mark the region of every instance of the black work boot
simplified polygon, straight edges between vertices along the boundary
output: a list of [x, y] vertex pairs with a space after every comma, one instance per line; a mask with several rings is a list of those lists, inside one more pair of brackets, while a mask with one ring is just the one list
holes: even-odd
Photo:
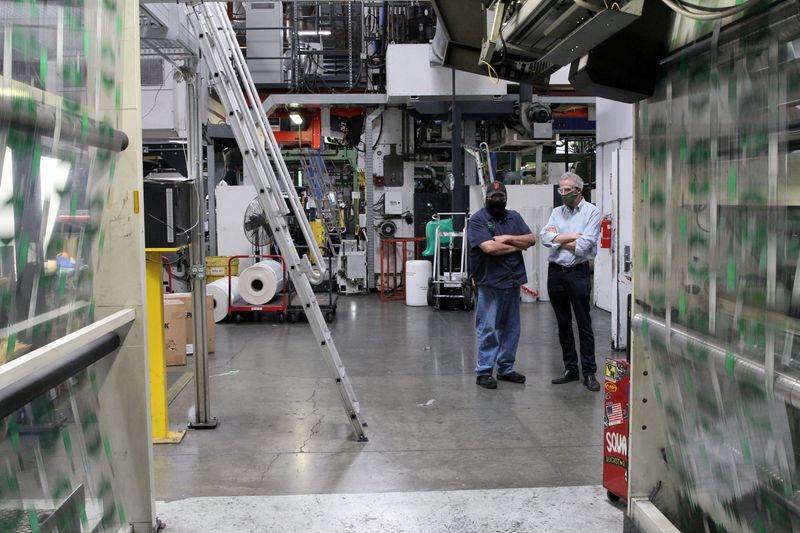
[[482, 374], [477, 376], [476, 384], [484, 388], [489, 389], [497, 389], [497, 382], [491, 374]]
[[587, 389], [591, 391], [596, 392], [600, 390], [600, 384], [596, 379], [594, 374], [589, 374], [584, 376], [584, 384], [587, 388]]
[[497, 377], [497, 381], [506, 381], [519, 384], [524, 384], [526, 381], [526, 377], [523, 375], [514, 371], [509, 372], [509, 373], [502, 375], [498, 373]]
[[579, 380], [579, 376], [578, 372], [570, 369], [565, 369], [559, 376], [551, 380], [551, 384], [562, 384]]

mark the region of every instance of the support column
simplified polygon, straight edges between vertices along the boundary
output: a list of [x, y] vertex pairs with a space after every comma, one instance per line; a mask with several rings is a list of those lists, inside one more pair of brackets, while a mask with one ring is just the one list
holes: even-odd
[[195, 429], [214, 429], [217, 425], [217, 420], [210, 417], [209, 383], [208, 372], [206, 287], [205, 280], [205, 189], [202, 177], [203, 163], [202, 140], [202, 110], [199, 105], [201, 93], [197, 86], [202, 82], [195, 68], [185, 68], [184, 74], [187, 88], [187, 140], [188, 158], [187, 173], [195, 188], [195, 193], [192, 198], [192, 211], [195, 215], [195, 221], [190, 248], [190, 269], [193, 311], [192, 315], [194, 339], [195, 387], [196, 400], [195, 419], [189, 423], [189, 427]]
[[[452, 200], [452, 212], [465, 212], [469, 209], [468, 198], [466, 192], [464, 176], [464, 155], [462, 145], [462, 122], [461, 111], [456, 100], [456, 79], [455, 68], [452, 71], [452, 98], [451, 102], [452, 146], [451, 159], [452, 157], [452, 170], [454, 181]], [[454, 217], [454, 229], [459, 232], [463, 226], [464, 221], [462, 217]]]

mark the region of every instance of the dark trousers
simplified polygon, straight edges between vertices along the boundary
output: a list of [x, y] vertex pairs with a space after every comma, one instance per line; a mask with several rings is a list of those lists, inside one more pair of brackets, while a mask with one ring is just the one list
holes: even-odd
[[582, 375], [594, 374], [596, 370], [594, 337], [592, 327], [590, 313], [590, 301], [591, 279], [588, 263], [583, 263], [570, 270], [564, 270], [551, 262], [548, 273], [548, 292], [551, 304], [555, 312], [558, 325], [559, 339], [563, 354], [563, 360], [566, 369], [578, 372], [578, 360], [572, 326], [572, 312], [574, 312], [579, 331]]

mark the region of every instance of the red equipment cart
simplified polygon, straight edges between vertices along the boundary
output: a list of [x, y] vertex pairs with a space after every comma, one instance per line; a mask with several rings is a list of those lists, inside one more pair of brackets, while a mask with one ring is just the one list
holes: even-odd
[[281, 294], [281, 299], [279, 304], [258, 306], [248, 305], [234, 305], [232, 298], [232, 278], [228, 275], [228, 295], [229, 315], [233, 315], [236, 322], [241, 323], [243, 319], [243, 313], [278, 313], [278, 319], [282, 324], [286, 319], [286, 315], [288, 303], [287, 291], [288, 287], [288, 282], [285, 262], [282, 256], [278, 255], [238, 255], [229, 257], [228, 266], [228, 272], [232, 272], [232, 263], [234, 259], [252, 258], [261, 260], [266, 259], [270, 259], [280, 262], [283, 273], [283, 286]]

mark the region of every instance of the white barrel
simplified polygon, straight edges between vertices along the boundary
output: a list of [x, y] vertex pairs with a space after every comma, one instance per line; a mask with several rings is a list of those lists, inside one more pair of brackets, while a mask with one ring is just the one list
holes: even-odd
[[275, 296], [283, 290], [283, 279], [284, 275], [283, 268], [280, 262], [271, 259], [257, 263], [240, 273], [239, 291], [242, 299], [250, 305], [264, 305], [271, 301]]
[[[229, 310], [229, 300], [228, 296], [229, 286], [229, 278], [225, 277], [206, 285], [206, 290], [207, 294], [211, 295], [213, 299], [213, 312], [215, 322], [220, 322], [227, 317]], [[231, 301], [235, 303], [240, 297], [238, 288], [239, 284], [239, 278], [234, 276], [230, 278], [230, 288], [232, 295]]]
[[405, 271], [406, 303], [409, 306], [428, 306], [427, 300], [428, 281], [432, 274], [432, 265], [430, 261], [424, 260], [412, 260], [405, 263]]

